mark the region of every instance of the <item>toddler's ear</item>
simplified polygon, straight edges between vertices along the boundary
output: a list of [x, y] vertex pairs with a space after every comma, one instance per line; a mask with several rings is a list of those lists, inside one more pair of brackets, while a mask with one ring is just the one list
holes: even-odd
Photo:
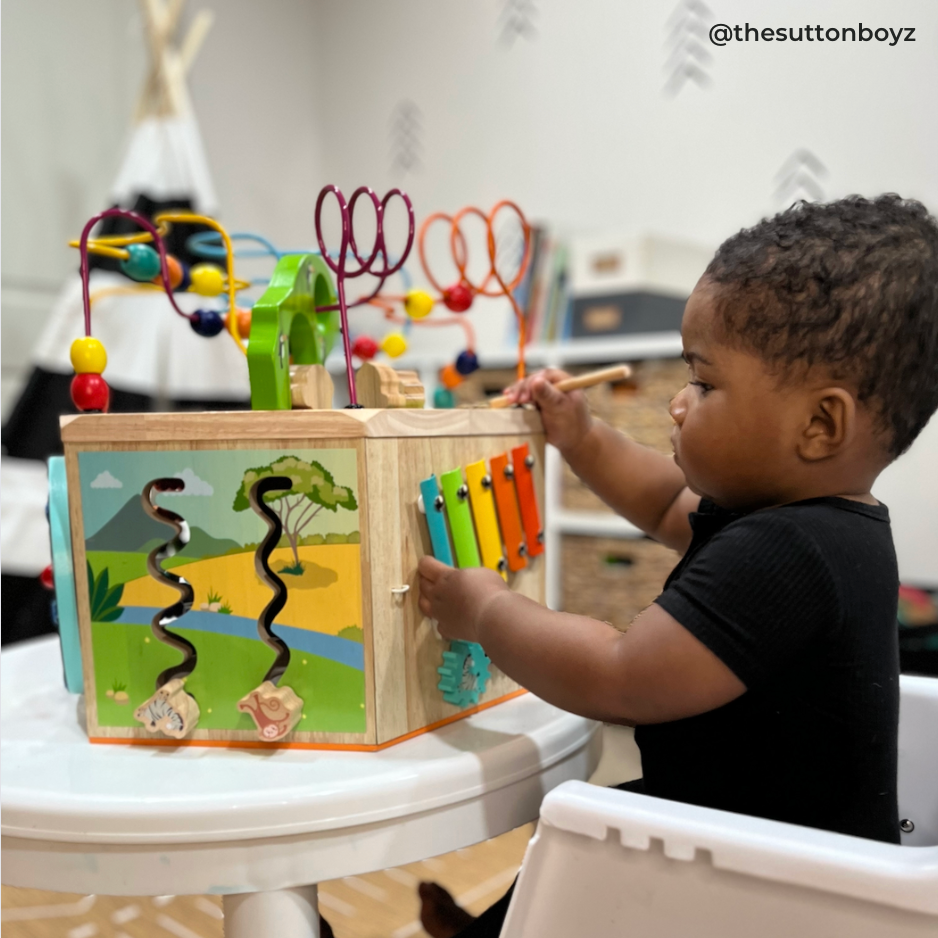
[[822, 460], [838, 454], [853, 438], [856, 431], [856, 402], [852, 394], [839, 386], [819, 390], [813, 394], [810, 401], [810, 412], [798, 443], [798, 452], [802, 459], [809, 461]]

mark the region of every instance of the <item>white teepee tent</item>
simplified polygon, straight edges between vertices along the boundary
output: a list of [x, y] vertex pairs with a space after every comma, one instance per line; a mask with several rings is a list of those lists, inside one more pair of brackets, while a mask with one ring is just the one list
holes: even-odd
[[[19, 610], [6, 624], [5, 641], [50, 630], [49, 604], [36, 594], [36, 577], [48, 562], [48, 526], [43, 512], [46, 499], [45, 459], [59, 451], [58, 415], [75, 412], [68, 393], [73, 372], [69, 358], [70, 342], [84, 331], [77, 251], [75, 272], [63, 288], [34, 351], [31, 375], [3, 430], [2, 539], [4, 606]], [[213, 14], [203, 10], [194, 17], [180, 44], [174, 42], [185, 0], [142, 0], [151, 66], [138, 103], [127, 149], [110, 194], [110, 203], [148, 215], [174, 206], [213, 216], [217, 211], [216, 196], [185, 79], [212, 24]], [[103, 342], [109, 356], [105, 376], [111, 388], [111, 410], [135, 411], [180, 406], [237, 406], [247, 404], [249, 391], [245, 358], [225, 333], [208, 340], [195, 334], [187, 321], [173, 313], [164, 294], [156, 292], [102, 297], [92, 308], [92, 333]], [[110, 286], [130, 286], [130, 281], [104, 263], [91, 271], [91, 292]], [[180, 309], [218, 308], [218, 301], [187, 293], [176, 294]], [[185, 231], [181, 226], [173, 252], [185, 259]]]
[[[201, 214], [216, 215], [217, 200], [185, 78], [212, 23], [213, 13], [203, 10], [196, 15], [180, 44], [173, 44], [184, 0], [143, 0], [151, 65], [138, 104], [128, 145], [110, 195], [110, 203], [146, 213], [171, 206], [188, 207]], [[249, 395], [245, 358], [224, 334], [210, 341], [197, 336], [184, 319], [174, 315], [162, 293], [104, 297], [93, 306], [93, 331], [108, 351], [107, 381], [115, 392], [125, 391], [155, 399], [163, 406], [175, 401], [244, 401]], [[35, 350], [35, 364], [44, 371], [72, 376], [68, 355], [71, 341], [81, 333], [81, 280], [76, 276], [64, 288]], [[129, 284], [119, 273], [98, 269], [92, 271], [92, 290]], [[184, 293], [176, 296], [183, 311], [218, 306], [202, 297]]]

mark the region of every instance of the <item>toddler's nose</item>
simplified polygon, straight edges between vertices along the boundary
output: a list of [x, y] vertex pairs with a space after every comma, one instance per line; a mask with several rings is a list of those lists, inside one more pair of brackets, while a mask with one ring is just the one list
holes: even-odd
[[686, 388], [680, 392], [670, 401], [669, 408], [669, 413], [673, 420], [678, 426], [682, 425], [686, 415], [687, 409], [685, 396]]

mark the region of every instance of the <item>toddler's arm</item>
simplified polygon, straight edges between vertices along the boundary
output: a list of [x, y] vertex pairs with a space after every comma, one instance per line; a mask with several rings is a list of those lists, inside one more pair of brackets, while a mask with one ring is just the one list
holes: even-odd
[[541, 412], [548, 442], [556, 446], [576, 474], [610, 507], [649, 535], [667, 546], [683, 552], [690, 543], [691, 531], [687, 515], [698, 507], [700, 498], [689, 490], [683, 473], [670, 457], [652, 451], [591, 416], [583, 391], [563, 393], [553, 385], [569, 376], [558, 369], [547, 369], [512, 386], [506, 392], [517, 403], [535, 403]]
[[629, 724], [656, 723], [688, 717], [722, 706], [746, 691], [745, 685], [720, 659], [660, 606], [653, 604], [635, 619], [626, 633], [587, 617], [551, 611], [509, 589], [496, 572], [485, 568], [454, 569], [426, 556], [419, 561], [420, 610], [437, 621], [442, 636], [480, 642], [493, 662], [527, 689], [556, 706], [593, 719]]

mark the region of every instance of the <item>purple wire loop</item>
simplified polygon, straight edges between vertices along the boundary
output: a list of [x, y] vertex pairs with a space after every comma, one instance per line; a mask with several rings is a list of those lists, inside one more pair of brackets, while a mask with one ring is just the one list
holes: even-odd
[[121, 217], [129, 219], [151, 234], [160, 258], [162, 282], [171, 305], [176, 313], [191, 322], [195, 315], [183, 312], [176, 303], [168, 271], [167, 255], [164, 242], [156, 227], [140, 215], [132, 211], [115, 208], [111, 208], [98, 213], [90, 219], [83, 228], [79, 244], [81, 267], [82, 291], [85, 335], [91, 337], [91, 310], [89, 281], [90, 277], [87, 245], [92, 228], [102, 220], [109, 217]]
[[[363, 186], [356, 189], [348, 202], [337, 185], [327, 185], [320, 191], [315, 208], [315, 223], [317, 240], [323, 259], [336, 276], [338, 304], [316, 308], [321, 312], [339, 309], [351, 407], [358, 406], [352, 366], [352, 357], [348, 323], [348, 308], [367, 303], [378, 295], [388, 277], [400, 270], [407, 258], [413, 245], [415, 234], [415, 223], [413, 207], [409, 196], [398, 188], [391, 189], [380, 201], [371, 187]], [[388, 203], [394, 195], [402, 199], [408, 215], [408, 234], [405, 247], [398, 261], [391, 266], [385, 242], [384, 229], [384, 216]], [[374, 208], [376, 228], [374, 244], [367, 259], [360, 253], [355, 237], [353, 224], [354, 210], [358, 201], [364, 194], [370, 199]], [[321, 217], [323, 204], [328, 194], [335, 196], [340, 212], [342, 231], [337, 257], [333, 258], [326, 246], [322, 231]], [[345, 280], [356, 278], [366, 273], [377, 278], [378, 284], [371, 293], [348, 303], [345, 292]], [[348, 270], [349, 254], [357, 264], [357, 269]]]

